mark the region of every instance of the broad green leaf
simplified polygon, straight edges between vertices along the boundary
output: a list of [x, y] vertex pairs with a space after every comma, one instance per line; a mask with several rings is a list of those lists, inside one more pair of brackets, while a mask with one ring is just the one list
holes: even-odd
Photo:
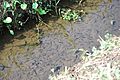
[[37, 1], [36, 3], [35, 1], [32, 5], [32, 9], [37, 9], [38, 5]]
[[11, 35], [14, 35], [14, 31], [13, 30], [9, 30]]
[[27, 5], [28, 4], [24, 3], [20, 5], [21, 9], [26, 10], [27, 6]]
[[10, 7], [10, 4], [6, 1], [4, 1], [3, 6], [4, 9], [6, 9]]
[[46, 11], [41, 8], [37, 9], [37, 10], [40, 15], [42, 15], [46, 14]]
[[12, 22], [12, 18], [10, 17], [8, 17], [4, 20], [2, 21], [5, 23], [11, 23]]

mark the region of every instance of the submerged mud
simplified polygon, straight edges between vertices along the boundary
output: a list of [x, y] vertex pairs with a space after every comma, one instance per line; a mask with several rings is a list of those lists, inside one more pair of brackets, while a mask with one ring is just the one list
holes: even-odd
[[[120, 36], [120, 1], [118, 0], [114, 0], [110, 3], [107, 2], [111, 0], [105, 0], [100, 3], [97, 10], [89, 12], [89, 14], [85, 16], [81, 22], [69, 23], [65, 28], [63, 25], [56, 21], [57, 24], [54, 25], [54, 29], [49, 31], [44, 31], [44, 35], [42, 36], [40, 40], [41, 44], [37, 46], [34, 50], [29, 50], [25, 53], [23, 54], [19, 54], [19, 53], [13, 56], [12, 53], [9, 56], [7, 62], [6, 68], [0, 72], [1, 79], [6, 80], [48, 80], [48, 77], [51, 72], [51, 69], [54, 68], [56, 73], [58, 72], [66, 66], [72, 66], [80, 61], [80, 55], [83, 53], [76, 50], [81, 49], [88, 50], [90, 53], [93, 46], [94, 46], [98, 47], [99, 45], [98, 40], [100, 35], [104, 40], [104, 36], [106, 33], [110, 33], [117, 36]], [[115, 21], [114, 25], [110, 23], [113, 19]], [[24, 46], [23, 50], [25, 48]]]

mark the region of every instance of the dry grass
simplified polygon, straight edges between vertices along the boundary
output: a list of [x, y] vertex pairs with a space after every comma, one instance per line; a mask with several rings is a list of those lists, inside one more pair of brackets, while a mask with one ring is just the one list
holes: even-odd
[[107, 39], [103, 40], [100, 36], [100, 40], [99, 41], [101, 45], [99, 48], [100, 49], [95, 49], [97, 48], [93, 47], [93, 54], [87, 57], [87, 58], [83, 56], [82, 55], [83, 60], [77, 64], [70, 68], [67, 68], [66, 66], [65, 70], [58, 75], [56, 76], [57, 75], [52, 75], [50, 76], [50, 80], [120, 80], [120, 37], [112, 36], [112, 38], [110, 34], [108, 34], [104, 37]]

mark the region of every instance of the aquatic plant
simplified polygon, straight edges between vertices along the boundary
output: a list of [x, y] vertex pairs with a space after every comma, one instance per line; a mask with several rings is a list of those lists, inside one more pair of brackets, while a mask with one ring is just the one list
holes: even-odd
[[[41, 19], [41, 16], [46, 15], [49, 13], [55, 12], [57, 16], [59, 16], [58, 12], [59, 12], [58, 10], [62, 8], [59, 5], [61, 1], [62, 0], [27, 0], [29, 1], [25, 0], [6, 0], [6, 1], [4, 0], [2, 3], [0, 10], [1, 17], [0, 22], [0, 24], [4, 25], [9, 31], [11, 35], [14, 35], [15, 29], [16, 29], [20, 30], [23, 25], [35, 16], [36, 18], [36, 20], [41, 21], [42, 17]], [[63, 19], [68, 20], [76, 20], [78, 17], [78, 15], [76, 11], [74, 10], [68, 9], [67, 11], [63, 10], [61, 12]], [[73, 2], [72, 0], [71, 2]]]
[[75, 21], [76, 20], [79, 18], [79, 14], [76, 10], [66, 9], [62, 9], [60, 13], [61, 13], [63, 19], [66, 20], [70, 21], [71, 20]]

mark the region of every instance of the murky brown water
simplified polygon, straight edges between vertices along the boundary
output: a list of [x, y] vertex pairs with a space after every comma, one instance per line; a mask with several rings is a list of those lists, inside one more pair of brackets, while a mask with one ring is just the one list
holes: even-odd
[[[74, 47], [76, 46], [71, 36], [70, 37], [66, 31], [65, 31], [64, 27], [68, 24], [69, 24], [71, 23], [60, 19], [56, 20], [56, 21], [54, 20], [50, 20], [47, 25], [43, 24], [42, 25], [40, 24], [37, 25], [33, 28], [14, 37], [9, 41], [7, 43], [7, 39], [9, 40], [8, 38], [4, 38], [3, 41], [5, 43], [3, 47], [1, 48], [4, 48], [0, 50], [0, 64], [3, 64], [7, 66], [10, 63], [8, 63], [10, 56], [13, 56], [14, 60], [13, 58], [13, 63], [17, 65], [18, 67], [21, 66], [17, 64], [15, 56], [19, 54], [23, 54], [25, 53], [29, 54], [29, 52], [31, 52], [37, 45], [38, 47], [39, 42], [40, 41], [38, 41], [40, 37], [39, 37], [40, 35], [42, 39], [42, 33], [39, 34], [35, 31], [38, 31], [35, 29], [39, 28], [38, 29], [43, 31], [45, 36], [46, 35], [49, 33], [53, 33], [51, 32], [54, 31], [58, 32], [59, 35], [59, 32], [63, 33], [65, 37], [67, 37], [69, 43]], [[88, 13], [93, 11], [97, 9], [99, 4], [104, 0], [87, 0], [86, 3], [85, 2], [82, 9], [86, 12]], [[2, 73], [0, 73], [0, 76], [2, 76]], [[6, 76], [7, 78], [8, 73]], [[111, 0], [108, 1], [111, 2]], [[80, 9], [79, 6], [78, 9]], [[107, 8], [106, 9], [107, 11]], [[104, 16], [104, 13], [103, 14]]]

